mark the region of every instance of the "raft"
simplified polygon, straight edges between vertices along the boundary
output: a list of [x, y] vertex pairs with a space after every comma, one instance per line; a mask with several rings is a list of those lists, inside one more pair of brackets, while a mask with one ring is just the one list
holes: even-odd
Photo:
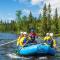
[[54, 56], [56, 52], [56, 50], [55, 49], [50, 47], [50, 46], [43, 44], [37, 44], [33, 45], [31, 44], [27, 46], [26, 46], [23, 48], [21, 48], [17, 50], [18, 54], [25, 56], [39, 56], [50, 55]]

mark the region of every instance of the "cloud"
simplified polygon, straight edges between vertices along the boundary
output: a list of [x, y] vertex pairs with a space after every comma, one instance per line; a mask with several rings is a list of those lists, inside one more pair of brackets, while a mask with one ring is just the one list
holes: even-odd
[[[51, 11], [52, 9], [51, 14], [54, 15], [56, 7], [58, 10], [58, 15], [60, 15], [60, 0], [15, 0], [13, 1], [18, 1], [22, 3], [23, 2], [24, 3], [28, 2], [26, 3], [30, 2], [32, 6], [33, 5], [37, 5], [41, 7], [38, 12], [38, 13], [42, 13], [43, 6], [46, 2], [47, 7], [50, 2], [51, 6]], [[29, 14], [29, 10], [28, 9], [25, 9], [22, 11], [26, 13]]]
[[34, 5], [36, 5], [42, 2], [44, 0], [31, 0], [31, 4]]
[[15, 20], [15, 15], [12, 13], [7, 13], [7, 15], [6, 15], [1, 16], [0, 14], [0, 18], [1, 18], [3, 22], [11, 22], [11, 20]]
[[29, 9], [23, 9], [22, 12], [23, 15], [29, 15], [30, 11]]
[[[44, 3], [45, 5], [45, 2], [48, 7], [49, 3], [51, 4], [51, 15], [54, 15], [55, 14], [55, 10], [57, 7], [59, 17], [60, 15], [60, 0], [31, 0], [31, 4], [34, 5], [38, 5], [42, 7], [43, 7]], [[38, 12], [42, 14], [43, 9], [42, 11], [42, 9], [44, 8], [40, 8]], [[41, 6], [42, 1], [43, 3]]]
[[[41, 5], [43, 6], [42, 7], [43, 7], [44, 4], [47, 3], [45, 4], [48, 6], [50, 2], [51, 8], [51, 15], [54, 16], [56, 7], [58, 11], [58, 15], [60, 16], [60, 0], [44, 0], [43, 2], [45, 3]], [[42, 8], [40, 8], [39, 13], [42, 13], [42, 9], [44, 9]], [[39, 0], [39, 2], [40, 2], [40, 1]]]
[[37, 12], [42, 15], [43, 13], [43, 9], [41, 9]]
[[45, 2], [47, 5], [47, 7], [50, 2], [51, 6], [52, 12], [51, 11], [52, 15], [54, 15], [55, 11], [56, 7], [57, 8], [59, 13], [57, 14], [60, 15], [60, 0], [45, 0]]
[[40, 1], [41, 0], [33, 0], [31, 1], [32, 5], [38, 4]]

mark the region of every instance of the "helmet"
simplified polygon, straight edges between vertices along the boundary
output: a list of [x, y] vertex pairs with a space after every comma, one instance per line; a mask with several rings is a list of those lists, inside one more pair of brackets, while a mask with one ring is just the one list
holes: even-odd
[[20, 34], [23, 34], [23, 32], [20, 32]]
[[50, 36], [53, 37], [53, 33], [50, 33]]
[[46, 32], [46, 36], [49, 36], [51, 34], [47, 33]]
[[23, 34], [27, 34], [27, 32], [23, 32]]

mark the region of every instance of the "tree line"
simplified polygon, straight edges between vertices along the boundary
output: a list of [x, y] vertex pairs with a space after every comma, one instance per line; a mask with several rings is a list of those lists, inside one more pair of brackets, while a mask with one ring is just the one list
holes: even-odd
[[29, 32], [30, 30], [30, 28], [34, 28], [37, 33], [41, 35], [44, 35], [48, 32], [53, 32], [55, 34], [60, 34], [60, 17], [58, 15], [57, 7], [55, 10], [54, 16], [51, 15], [51, 7], [50, 3], [47, 8], [46, 3], [43, 8], [43, 12], [41, 15], [41, 12], [38, 18], [37, 18], [33, 16], [31, 10], [29, 16], [24, 16], [26, 15], [22, 16], [22, 12], [20, 10], [16, 11], [16, 19], [11, 21], [10, 23], [2, 22], [2, 19], [0, 22], [0, 32], [6, 32], [19, 33], [21, 31], [25, 31]]

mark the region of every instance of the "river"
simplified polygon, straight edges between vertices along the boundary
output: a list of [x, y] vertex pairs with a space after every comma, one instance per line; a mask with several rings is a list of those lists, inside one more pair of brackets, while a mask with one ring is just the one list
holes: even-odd
[[[16, 41], [12, 43], [11, 43], [1, 46], [0, 47], [0, 60], [31, 60], [29, 56], [29, 58], [25, 58], [20, 56], [18, 56], [14, 53], [16, 53], [16, 47], [17, 49], [16, 45]], [[15, 34], [2, 33], [0, 33], [0, 45], [3, 44], [7, 43], [11, 41], [13, 41], [17, 39], [17, 35]], [[47, 58], [47, 56], [41, 57], [34, 59], [35, 60], [60, 60], [60, 46], [59, 48], [60, 44], [60, 37], [56, 37], [55, 40], [56, 38], [58, 48], [56, 49], [58, 50], [56, 54], [56, 56], [54, 56]], [[33, 60], [33, 59], [32, 58], [32, 60]]]

